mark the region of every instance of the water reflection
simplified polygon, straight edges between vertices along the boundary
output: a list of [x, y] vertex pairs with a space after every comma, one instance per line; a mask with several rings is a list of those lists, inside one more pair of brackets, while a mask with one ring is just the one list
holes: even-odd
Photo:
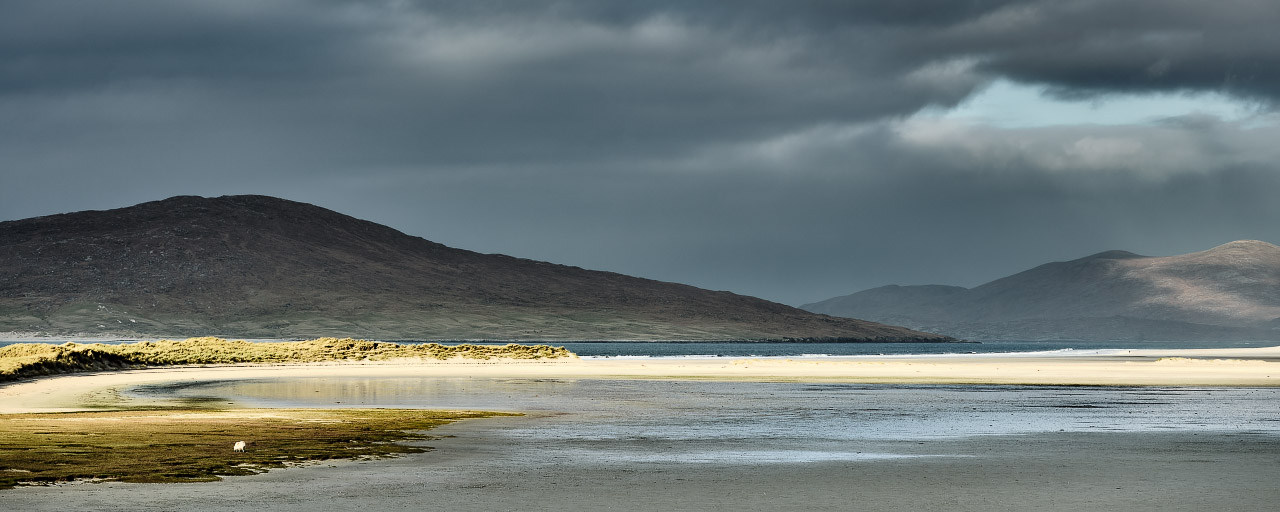
[[239, 380], [134, 388], [130, 393], [152, 400], [226, 400], [253, 407], [394, 407], [520, 411], [530, 415], [486, 432], [497, 446], [507, 446], [497, 455], [510, 464], [540, 464], [548, 460], [601, 464], [769, 464], [872, 460], [932, 455], [919, 446], [929, 440], [1049, 432], [1111, 432], [1210, 431], [1254, 435], [1280, 435], [1280, 389], [1103, 388], [991, 386], [940, 386], [520, 379], [422, 378], [314, 378]]
[[[991, 386], [937, 386], [580, 380], [432, 378], [328, 378], [319, 377], [205, 382], [178, 386], [138, 387], [131, 392], [148, 398], [226, 400], [253, 407], [395, 407], [518, 411], [566, 416], [559, 433], [585, 440], [652, 439], [689, 440], [722, 439], [841, 441], [857, 439], [914, 439], [1068, 431], [1118, 431], [1203, 430], [1266, 433], [1280, 432], [1280, 389], [1103, 388]], [[511, 436], [539, 435], [514, 429]]]

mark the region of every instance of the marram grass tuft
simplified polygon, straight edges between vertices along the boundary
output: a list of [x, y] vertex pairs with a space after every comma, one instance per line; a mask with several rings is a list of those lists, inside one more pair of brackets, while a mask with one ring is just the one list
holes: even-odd
[[547, 359], [573, 357], [572, 353], [563, 347], [537, 346], [511, 344], [500, 346], [467, 344], [448, 346], [436, 343], [408, 344], [351, 339], [323, 338], [293, 342], [253, 342], [206, 337], [177, 341], [167, 340], [120, 344], [18, 344], [0, 347], [0, 382], [54, 374], [173, 365], [302, 363], [340, 361], [371, 361], [410, 358], [443, 360], [455, 358], [480, 359], [506, 358], [511, 359]]

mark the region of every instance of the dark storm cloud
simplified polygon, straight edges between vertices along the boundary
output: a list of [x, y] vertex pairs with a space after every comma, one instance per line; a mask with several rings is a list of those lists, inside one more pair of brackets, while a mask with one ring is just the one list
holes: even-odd
[[[154, 0], [85, 6], [54, 1], [10, 4], [0, 30], [0, 84], [14, 100], [39, 101], [76, 94], [101, 94], [101, 102], [126, 101], [109, 95], [189, 93], [210, 108], [185, 113], [193, 124], [248, 123], [258, 120], [306, 130], [311, 144], [356, 149], [351, 158], [386, 165], [524, 160], [614, 160], [690, 150], [707, 143], [762, 137], [823, 123], [860, 121], [909, 114], [927, 105], [951, 106], [997, 75], [1046, 84], [1065, 94], [1141, 90], [1216, 90], [1268, 98], [1275, 94], [1280, 58], [1274, 3], [1082, 2], [504, 2], [191, 2]], [[280, 151], [295, 154], [301, 149], [286, 139]], [[113, 111], [107, 122], [122, 124]]]
[[315, 78], [314, 74], [344, 64], [334, 59], [341, 56], [340, 45], [356, 27], [315, 15], [303, 5], [264, 2], [262, 6], [241, 2], [135, 1], [87, 4], [54, 0], [47, 2], [5, 2], [5, 15], [0, 21], [1, 86], [11, 94], [23, 92], [53, 94], [149, 81], [210, 81], [225, 85], [243, 81], [259, 82], [275, 80], [302, 81]]
[[980, 70], [1018, 80], [1047, 84], [1065, 96], [1115, 92], [1214, 90], [1275, 103], [1280, 96], [1280, 32], [1274, 29], [1280, 17], [1280, 4], [1269, 0], [1244, 0], [1220, 2], [1150, 0], [1124, 1], [1090, 0], [1009, 6], [971, 22], [950, 28], [939, 40], [944, 44], [955, 44], [984, 56]]
[[1197, 249], [1235, 237], [1280, 239], [1280, 213], [1261, 197], [1278, 186], [1273, 116], [1237, 121], [1195, 116], [1125, 127], [992, 128], [912, 116], [923, 109], [952, 107], [999, 78], [1035, 84], [1067, 98], [1160, 92], [1214, 92], [1270, 106], [1280, 97], [1280, 19], [1274, 1], [1034, 1], [431, 1], [171, 0], [0, 2], [0, 219], [92, 208], [115, 207], [177, 194], [263, 193], [309, 201], [449, 244], [738, 291], [798, 303], [892, 282], [972, 284], [1051, 259], [1114, 248], [1160, 253]]
[[82, 172], [67, 166], [60, 148], [72, 147], [99, 166], [161, 177], [180, 168], [196, 175], [233, 168], [255, 176], [264, 172], [308, 174], [414, 168], [425, 173], [452, 166], [553, 164], [559, 166], [592, 165], [602, 173], [624, 164], [694, 151], [703, 146], [766, 137], [822, 123], [881, 118], [911, 112], [929, 104], [955, 104], [983, 81], [962, 68], [929, 62], [927, 56], [905, 61], [884, 50], [901, 36], [801, 9], [731, 9], [721, 3], [698, 4], [526, 2], [111, 2], [87, 9], [78, 4], [53, 1], [15, 5], [2, 22], [0, 113], [27, 123], [6, 127], [4, 152], [30, 155], [28, 173]]
[[[980, 83], [974, 77], [913, 75], [931, 56], [905, 62], [883, 46], [899, 36], [821, 15], [825, 10], [785, 9], [768, 2], [758, 11], [717, 2], [704, 5], [643, 3], [609, 5], [535, 2], [367, 3], [129, 2], [98, 5], [92, 10], [50, 1], [20, 7], [3, 28], [3, 86], [13, 97], [148, 90], [214, 90], [219, 97], [207, 99], [216, 112], [227, 112], [215, 103], [224, 96], [246, 111], [313, 125], [341, 122], [366, 135], [359, 146], [382, 155], [393, 155], [419, 143], [438, 160], [515, 157], [559, 159], [683, 149], [709, 139], [734, 140], [818, 122], [873, 118], [913, 111], [929, 103], [952, 104]], [[503, 142], [478, 146], [480, 138]]]

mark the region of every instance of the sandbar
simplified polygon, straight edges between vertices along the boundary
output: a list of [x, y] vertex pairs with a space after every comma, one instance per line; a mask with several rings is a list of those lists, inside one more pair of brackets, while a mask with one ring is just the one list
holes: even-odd
[[828, 357], [818, 358], [580, 358], [537, 360], [443, 360], [350, 361], [326, 363], [165, 367], [56, 376], [0, 385], [0, 413], [74, 411], [112, 403], [114, 391], [130, 386], [171, 382], [306, 377], [434, 377], [693, 380], [926, 384], [1131, 386], [1199, 386], [1280, 387], [1280, 347], [1219, 349], [1117, 350], [1046, 354], [990, 354]]

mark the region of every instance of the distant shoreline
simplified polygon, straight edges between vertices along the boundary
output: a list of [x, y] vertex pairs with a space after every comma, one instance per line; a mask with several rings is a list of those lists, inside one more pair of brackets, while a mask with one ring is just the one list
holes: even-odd
[[[601, 343], [678, 343], [682, 344], [775, 343], [862, 343], [927, 344], [931, 343], [946, 344], [981, 344], [979, 340], [919, 338], [886, 338], [880, 339], [833, 337], [802, 337], [798, 338], [723, 339], [583, 339], [500, 339], [494, 338], [454, 339], [377, 339], [381, 342], [404, 344], [408, 343], [473, 344], [543, 344], [550, 345], [566, 343], [580, 344]], [[121, 336], [63, 336], [20, 333], [0, 333], [0, 343], [57, 343], [62, 342], [85, 343], [128, 343], [169, 339], [185, 339], [187, 336], [157, 336], [143, 337]], [[263, 338], [232, 336], [218, 336], [225, 339], [242, 339], [253, 342], [282, 342], [303, 341], [311, 338], [303, 337], [277, 338]]]

